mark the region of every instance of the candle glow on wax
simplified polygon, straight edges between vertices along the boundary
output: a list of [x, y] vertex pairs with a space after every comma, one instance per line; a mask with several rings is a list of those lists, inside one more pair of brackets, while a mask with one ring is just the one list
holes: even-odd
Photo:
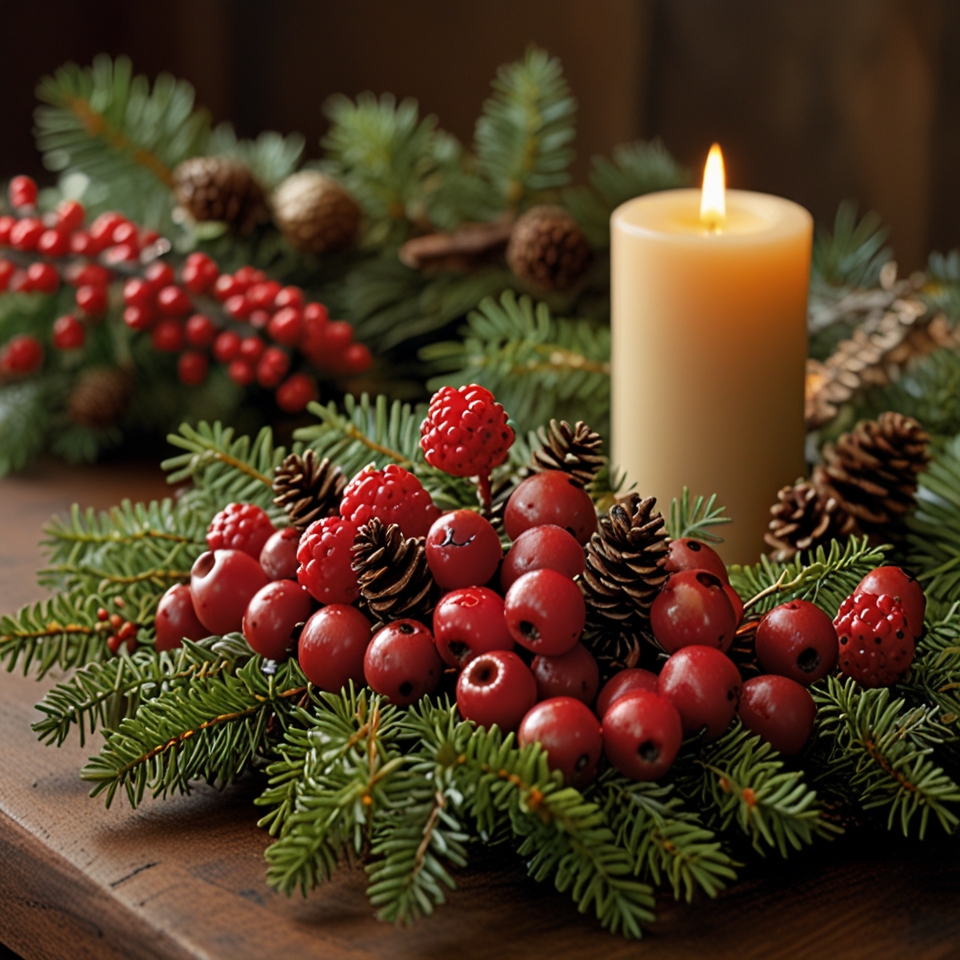
[[700, 209], [700, 221], [711, 231], [718, 231], [723, 227], [726, 217], [725, 171], [722, 153], [719, 144], [714, 143], [711, 147], [705, 164]]

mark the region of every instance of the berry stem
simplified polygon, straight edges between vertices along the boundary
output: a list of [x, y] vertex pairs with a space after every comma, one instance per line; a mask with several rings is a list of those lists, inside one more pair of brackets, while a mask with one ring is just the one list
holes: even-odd
[[492, 512], [492, 494], [490, 473], [483, 473], [478, 476], [478, 485], [481, 504], [484, 513], [488, 514]]

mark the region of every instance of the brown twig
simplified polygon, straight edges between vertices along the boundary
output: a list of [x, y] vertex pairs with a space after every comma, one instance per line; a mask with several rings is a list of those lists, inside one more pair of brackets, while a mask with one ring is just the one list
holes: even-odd
[[423, 269], [429, 266], [449, 265], [451, 261], [458, 261], [453, 265], [466, 267], [474, 261], [507, 244], [515, 217], [511, 215], [495, 221], [480, 223], [465, 223], [452, 232], [437, 232], [409, 240], [400, 248], [399, 259], [405, 265], [413, 269]]

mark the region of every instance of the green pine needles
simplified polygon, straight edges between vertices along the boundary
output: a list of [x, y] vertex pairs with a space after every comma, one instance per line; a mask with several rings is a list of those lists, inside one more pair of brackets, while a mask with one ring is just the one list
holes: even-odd
[[[74, 733], [97, 751], [80, 774], [107, 803], [188, 792], [197, 781], [225, 787], [247, 772], [263, 777], [261, 825], [273, 839], [266, 853], [268, 884], [280, 892], [308, 894], [345, 866], [364, 865], [370, 905], [384, 921], [405, 925], [427, 917], [447, 903], [478, 844], [495, 845], [521, 859], [532, 878], [552, 884], [605, 929], [635, 939], [654, 921], [657, 890], [684, 901], [716, 895], [736, 881], [742, 863], [760, 856], [787, 856], [861, 822], [916, 837], [960, 826], [960, 735], [960, 604], [942, 602], [952, 589], [954, 444], [941, 452], [927, 479], [910, 562], [931, 589], [928, 620], [909, 673], [893, 689], [868, 690], [830, 676], [812, 686], [819, 713], [811, 742], [797, 757], [785, 758], [737, 722], [717, 741], [689, 738], [670, 772], [658, 783], [631, 782], [607, 766], [582, 789], [565, 785], [539, 745], [519, 746], [513, 735], [464, 721], [446, 689], [402, 710], [368, 689], [323, 693], [307, 682], [295, 658], [278, 664], [256, 655], [238, 633], [156, 653], [152, 621], [158, 598], [171, 583], [186, 582], [213, 514], [231, 500], [252, 501], [272, 510], [272, 475], [286, 453], [267, 429], [252, 439], [200, 422], [170, 439], [183, 452], [165, 463], [172, 482], [192, 484], [177, 500], [122, 505], [102, 513], [76, 510], [46, 528], [41, 582], [57, 591], [51, 599], [0, 619], [0, 662], [41, 676], [54, 667], [73, 671], [44, 696], [34, 728], [40, 741], [60, 746]], [[311, 447], [352, 474], [367, 465], [398, 464], [414, 472], [443, 507], [478, 508], [470, 483], [443, 476], [424, 462], [418, 441], [422, 410], [366, 395], [338, 407], [313, 405], [317, 422], [296, 434], [293, 451]], [[832, 613], [865, 573], [885, 561], [886, 549], [853, 539], [791, 562], [730, 569], [731, 581], [745, 601], [748, 622], [780, 602], [802, 596]], [[685, 490], [670, 508], [669, 534], [715, 540], [725, 517], [714, 497], [693, 497]], [[140, 648], [110, 656], [107, 644], [119, 621], [133, 623]], [[504, 474], [515, 478], [541, 440], [535, 432], [519, 440]], [[594, 495], [605, 503], [611, 492], [601, 483]]]

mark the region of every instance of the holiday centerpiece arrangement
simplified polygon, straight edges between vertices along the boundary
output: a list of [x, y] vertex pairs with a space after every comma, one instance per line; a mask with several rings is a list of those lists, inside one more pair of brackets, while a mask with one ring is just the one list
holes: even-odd
[[[268, 884], [281, 891], [308, 893], [344, 864], [365, 863], [370, 901], [384, 920], [409, 923], [441, 906], [477, 844], [496, 844], [523, 857], [532, 877], [552, 882], [608, 929], [635, 938], [655, 919], [655, 894], [716, 896], [756, 854], [788, 854], [852, 828], [887, 829], [917, 838], [958, 826], [960, 611], [956, 597], [960, 522], [960, 440], [931, 442], [915, 422], [891, 413], [839, 438], [822, 471], [843, 491], [829, 513], [830, 546], [746, 567], [726, 567], [711, 546], [725, 517], [714, 499], [679, 497], [664, 517], [652, 499], [617, 487], [595, 430], [557, 420], [525, 437], [517, 436], [502, 406], [480, 385], [441, 389], [419, 410], [382, 398], [309, 407], [318, 422], [301, 428], [289, 453], [265, 429], [252, 441], [218, 425], [186, 426], [169, 440], [183, 452], [165, 463], [178, 497], [51, 521], [40, 579], [56, 596], [0, 620], [0, 660], [42, 676], [56, 666], [73, 672], [44, 697], [35, 731], [48, 744], [100, 733], [102, 745], [80, 774], [107, 803], [187, 792], [196, 780], [225, 786], [244, 774], [263, 778], [261, 824], [273, 838], [266, 852]], [[778, 515], [776, 538], [793, 543]]]

